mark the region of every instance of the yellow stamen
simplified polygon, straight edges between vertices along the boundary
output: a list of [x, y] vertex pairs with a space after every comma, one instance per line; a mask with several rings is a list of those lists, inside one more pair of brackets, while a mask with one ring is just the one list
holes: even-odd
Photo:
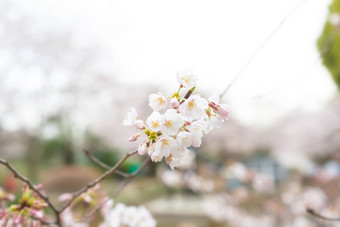
[[160, 126], [158, 121], [152, 121], [152, 125], [155, 129], [156, 128]]
[[166, 128], [167, 127], [171, 127], [173, 125], [173, 121], [171, 120], [166, 120], [165, 123]]
[[182, 75], [182, 79], [188, 84], [190, 80], [190, 77], [188, 75], [184, 75], [183, 77]]
[[162, 106], [160, 105], [165, 105], [165, 100], [161, 97], [157, 98], [155, 98], [155, 101], [158, 105]]
[[195, 100], [193, 99], [189, 101], [188, 104], [188, 108], [191, 110], [196, 109], [197, 106]]
[[162, 147], [169, 146], [169, 144], [168, 140], [164, 139], [162, 142]]

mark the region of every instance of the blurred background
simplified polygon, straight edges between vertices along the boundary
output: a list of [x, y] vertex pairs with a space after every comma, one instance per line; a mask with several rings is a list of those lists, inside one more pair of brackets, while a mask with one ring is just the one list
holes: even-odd
[[[123, 126], [122, 121], [130, 107], [135, 107], [143, 119], [152, 112], [148, 105], [148, 94], [160, 91], [164, 94], [170, 94], [178, 88], [176, 77], [177, 69], [190, 68], [199, 76], [197, 91], [206, 97], [223, 91], [243, 67], [248, 65], [222, 100], [231, 106], [231, 117], [222, 127], [205, 136], [201, 148], [194, 150], [187, 166], [171, 171], [165, 164], [151, 165], [115, 200], [134, 205], [144, 204], [152, 213], [160, 226], [204, 227], [209, 226], [291, 226], [295, 227], [336, 226], [340, 224], [322, 221], [307, 215], [306, 206], [330, 217], [340, 217], [340, 198], [337, 193], [340, 188], [340, 97], [338, 91], [340, 87], [340, 0], [261, 0], [215, 1], [179, 0], [167, 1], [147, 0], [143, 1], [79, 0], [0, 0], [0, 158], [7, 160], [36, 183], [41, 182], [46, 190], [56, 197], [61, 193], [76, 190], [105, 171], [85, 157], [83, 149], [89, 150], [93, 155], [111, 166], [126, 152], [135, 149], [138, 144], [126, 142], [135, 130]], [[7, 191], [17, 193], [21, 186], [4, 168], [0, 167], [0, 185]], [[122, 167], [125, 172], [133, 172], [142, 164], [142, 157], [133, 157]], [[113, 177], [103, 185], [111, 192], [123, 178]], [[254, 53], [259, 54], [248, 64]]]

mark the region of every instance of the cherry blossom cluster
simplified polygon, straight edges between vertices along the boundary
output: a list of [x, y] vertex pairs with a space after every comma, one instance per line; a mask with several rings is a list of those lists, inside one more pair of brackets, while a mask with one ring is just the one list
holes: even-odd
[[[23, 193], [18, 201], [18, 204], [14, 204], [9, 206], [6, 210], [0, 210], [0, 226], [14, 226], [18, 227], [31, 226], [40, 226], [40, 221], [37, 220], [44, 218], [44, 209], [48, 206], [42, 199], [31, 190], [30, 190], [26, 184], [23, 188]], [[0, 191], [1, 197], [10, 200], [15, 199], [10, 195], [5, 195], [3, 191]], [[38, 188], [42, 188], [39, 184]]]
[[189, 154], [188, 146], [199, 147], [204, 133], [208, 133], [214, 128], [218, 128], [228, 117], [230, 110], [226, 104], [220, 104], [219, 95], [212, 96], [208, 99], [204, 99], [199, 95], [194, 93], [196, 86], [197, 76], [188, 71], [182, 71], [177, 74], [177, 78], [180, 85], [178, 90], [170, 96], [165, 96], [161, 93], [149, 95], [149, 105], [153, 111], [145, 122], [139, 118], [136, 110], [132, 107], [123, 122], [124, 125], [129, 126], [133, 125], [141, 132], [129, 138], [129, 141], [136, 141], [139, 136], [143, 135], [147, 137], [141, 143], [138, 148], [138, 153], [141, 155], [148, 154], [153, 162], [160, 162], [164, 157], [168, 164], [172, 169], [179, 166], [183, 163], [183, 159]]
[[105, 221], [99, 226], [102, 227], [154, 227], [156, 226], [156, 222], [153, 218], [149, 211], [144, 207], [142, 206], [138, 207], [132, 206], [127, 206], [123, 204], [119, 203], [114, 207], [115, 208], [109, 210], [105, 216]]

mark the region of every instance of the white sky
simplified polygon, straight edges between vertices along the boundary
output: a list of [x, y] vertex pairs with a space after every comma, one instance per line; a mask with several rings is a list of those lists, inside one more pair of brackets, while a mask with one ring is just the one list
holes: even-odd
[[[69, 28], [76, 33], [80, 43], [100, 45], [112, 57], [103, 62], [103, 67], [112, 68], [118, 80], [125, 83], [161, 85], [163, 90], [165, 86], [173, 90], [177, 88], [176, 70], [190, 67], [199, 77], [199, 88], [209, 93], [221, 92], [273, 29], [302, 1], [294, 0], [214, 0], [210, 1], [188, 0], [163, 1], [159, 0], [126, 0], [122, 1], [104, 0], [17, 0], [22, 8], [30, 12], [48, 26]], [[326, 19], [329, 0], [306, 0], [302, 6], [284, 25], [252, 63], [224, 99], [230, 104], [235, 117], [250, 125], [263, 125], [269, 123], [288, 112], [297, 108], [309, 111], [317, 110], [334, 95], [336, 89], [328, 73], [317, 59], [318, 54], [315, 44]]]

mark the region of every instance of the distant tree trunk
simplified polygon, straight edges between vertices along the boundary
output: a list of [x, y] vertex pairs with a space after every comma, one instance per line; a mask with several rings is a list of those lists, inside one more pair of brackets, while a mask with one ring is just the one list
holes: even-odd
[[75, 156], [72, 144], [72, 142], [68, 141], [65, 146], [63, 153], [63, 160], [64, 164], [69, 165], [71, 165], [75, 163]]
[[40, 153], [40, 141], [35, 137], [29, 136], [28, 134], [26, 144], [27, 142], [27, 148], [25, 160], [27, 160], [27, 166], [26, 164], [27, 171], [27, 177], [33, 180], [37, 180], [37, 176], [39, 171]]

